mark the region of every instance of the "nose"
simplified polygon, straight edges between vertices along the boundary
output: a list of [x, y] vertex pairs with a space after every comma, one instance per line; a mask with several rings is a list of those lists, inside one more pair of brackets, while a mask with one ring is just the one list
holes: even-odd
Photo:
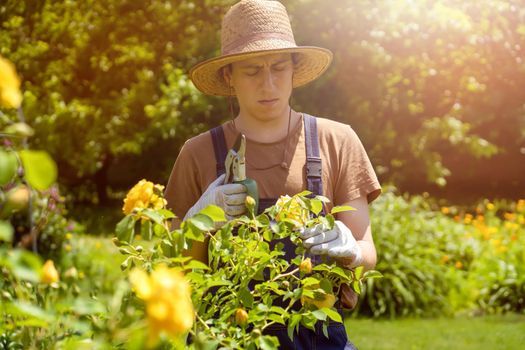
[[272, 90], [275, 88], [275, 83], [274, 79], [276, 78], [274, 74], [272, 73], [271, 69], [265, 69], [264, 68], [262, 80], [263, 78], [262, 84], [263, 89]]

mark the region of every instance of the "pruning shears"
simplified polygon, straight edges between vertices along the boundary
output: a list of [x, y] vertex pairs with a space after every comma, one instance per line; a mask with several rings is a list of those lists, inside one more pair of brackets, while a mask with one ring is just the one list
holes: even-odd
[[246, 139], [244, 134], [240, 133], [233, 147], [228, 152], [225, 161], [225, 177], [224, 184], [231, 183], [238, 183], [244, 185], [247, 189], [247, 194], [255, 200], [255, 205], [254, 212], [257, 213], [259, 201], [259, 198], [257, 184], [255, 180], [246, 177], [245, 155], [246, 147]]

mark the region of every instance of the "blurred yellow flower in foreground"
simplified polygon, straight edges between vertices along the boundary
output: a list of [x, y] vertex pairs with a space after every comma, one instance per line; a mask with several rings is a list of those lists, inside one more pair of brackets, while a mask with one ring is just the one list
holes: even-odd
[[162, 196], [162, 192], [165, 186], [155, 185], [151, 182], [144, 179], [136, 184], [128, 193], [124, 201], [123, 211], [126, 215], [131, 214], [134, 208], [145, 208], [162, 209], [166, 204], [166, 200]]
[[149, 276], [145, 271], [138, 269], [134, 269], [130, 274], [130, 281], [137, 297], [145, 301], [146, 305], [146, 311], [149, 327], [149, 333], [148, 344], [152, 346], [156, 344], [161, 334], [164, 333], [174, 339], [178, 338], [189, 330], [193, 324], [194, 316], [193, 306], [191, 300], [191, 293], [190, 286], [181, 272], [174, 269], [167, 268], [165, 265], [159, 265]]
[[441, 210], [442, 213], [446, 215], [450, 213], [450, 209], [447, 207], [442, 207]]
[[302, 205], [296, 197], [291, 197], [287, 195], [282, 196], [277, 200], [276, 205], [279, 211], [276, 217], [276, 221], [281, 221], [285, 219], [290, 219], [294, 221], [297, 227], [301, 227], [305, 225], [309, 219], [309, 210]]
[[43, 266], [41, 281], [43, 283], [50, 284], [55, 283], [59, 281], [59, 276], [54, 264], [55, 263], [51, 260], [47, 260]]
[[11, 108], [17, 108], [21, 105], [22, 97], [20, 90], [20, 80], [16, 72], [14, 65], [9, 61], [0, 56], [0, 106]]

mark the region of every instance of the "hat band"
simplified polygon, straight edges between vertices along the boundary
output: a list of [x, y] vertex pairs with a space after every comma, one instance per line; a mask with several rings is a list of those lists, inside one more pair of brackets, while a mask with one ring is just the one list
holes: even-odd
[[222, 52], [223, 55], [227, 55], [237, 53], [236, 49], [246, 46], [246, 44], [257, 41], [264, 40], [270, 40], [274, 39], [283, 40], [288, 42], [292, 45], [289, 47], [297, 47], [297, 46], [292, 36], [292, 39], [289, 34], [281, 33], [269, 32], [264, 33], [251, 34], [249, 38], [245, 38], [241, 37], [240, 39], [231, 42], [223, 47]]

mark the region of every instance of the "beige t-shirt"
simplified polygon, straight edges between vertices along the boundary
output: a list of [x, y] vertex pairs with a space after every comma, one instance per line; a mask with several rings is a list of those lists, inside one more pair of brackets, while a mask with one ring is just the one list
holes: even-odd
[[[326, 209], [329, 211], [334, 205], [341, 205], [365, 195], [370, 203], [381, 193], [381, 187], [365, 150], [357, 135], [349, 125], [322, 118], [317, 118], [318, 137], [322, 164], [323, 195], [331, 200]], [[290, 132], [288, 144], [285, 139], [272, 143], [261, 143], [246, 139], [246, 177], [255, 179], [258, 185], [260, 198], [275, 198], [287, 194], [291, 196], [306, 189], [307, 185], [305, 167], [306, 159], [305, 138], [303, 119]], [[183, 146], [173, 168], [165, 193], [168, 205], [179, 218], [183, 218], [188, 210], [194, 205], [211, 182], [217, 177], [215, 156], [210, 132], [209, 131], [189, 139]], [[222, 125], [226, 140], [227, 149], [232, 148], [238, 134], [231, 121]], [[281, 166], [286, 145], [288, 149], [286, 156], [287, 170]]]

